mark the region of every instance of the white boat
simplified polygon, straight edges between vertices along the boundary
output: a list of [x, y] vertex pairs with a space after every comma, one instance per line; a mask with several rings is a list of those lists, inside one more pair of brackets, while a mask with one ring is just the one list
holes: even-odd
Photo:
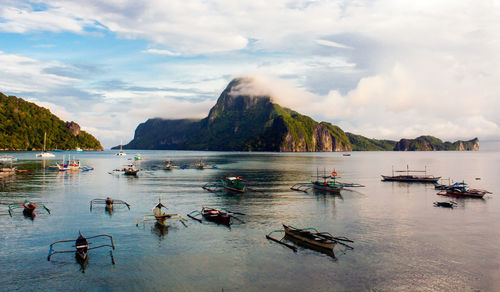
[[46, 158], [55, 157], [55, 155], [51, 153], [46, 151], [46, 131], [44, 134], [44, 143], [43, 152], [36, 154], [36, 157]]
[[126, 153], [122, 151], [122, 143], [121, 141], [120, 147], [120, 151], [117, 153], [115, 154], [118, 156], [126, 156], [127, 154]]

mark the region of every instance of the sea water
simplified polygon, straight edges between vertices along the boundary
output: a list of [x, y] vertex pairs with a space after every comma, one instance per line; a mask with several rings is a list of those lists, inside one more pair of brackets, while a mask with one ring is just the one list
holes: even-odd
[[[386, 290], [460, 291], [469, 290], [496, 291], [500, 289], [500, 180], [500, 153], [493, 147], [479, 152], [352, 152], [352, 156], [344, 156], [340, 153], [261, 153], [173, 151], [139, 151], [144, 159], [136, 164], [140, 170], [138, 177], [127, 177], [114, 170], [123, 168], [138, 151], [127, 151], [127, 157], [116, 156], [114, 151], [73, 153], [57, 153], [56, 158], [49, 160], [36, 159], [33, 152], [11, 153], [20, 159], [14, 165], [19, 169], [29, 171], [0, 179], [0, 290], [124, 290], [213, 291], [299, 291]], [[434, 207], [433, 202], [450, 200], [438, 195], [432, 184], [412, 184], [381, 181], [381, 174], [391, 174], [392, 167], [405, 170], [407, 165], [412, 169], [426, 169], [430, 174], [468, 183], [473, 187], [492, 191], [482, 199], [452, 199], [458, 203], [454, 209]], [[333, 256], [301, 247], [295, 251], [266, 239], [265, 235], [274, 230], [281, 230], [283, 223], [301, 228], [310, 227], [352, 239], [353, 251], [335, 247]], [[112, 234], [115, 245], [113, 266], [108, 247], [89, 251], [88, 264], [83, 268], [77, 262], [73, 253], [57, 254], [47, 261], [50, 243], [58, 240], [75, 239], [80, 231], [85, 236]], [[340, 195], [314, 192], [296, 192], [289, 188], [296, 183], [311, 181], [317, 172], [329, 174], [334, 169], [339, 175], [339, 181], [362, 184], [366, 187], [342, 190]], [[220, 208], [244, 214], [230, 228], [208, 222], [201, 223], [187, 218], [187, 214], [204, 206]], [[243, 194], [204, 191], [201, 186], [225, 176], [242, 176], [252, 189]], [[151, 214], [160, 197], [167, 210], [189, 219], [185, 224], [173, 219], [167, 229], [160, 228], [150, 221], [135, 223], [144, 215]], [[74, 156], [95, 170], [86, 172], [60, 172], [49, 169], [64, 154]], [[7, 205], [26, 200], [45, 204], [52, 214], [37, 208], [35, 219], [25, 218], [19, 208], [10, 218]], [[101, 205], [89, 209], [91, 199], [108, 197], [123, 200], [131, 205], [130, 209], [117, 207], [110, 215]], [[184, 169], [164, 170], [162, 161], [168, 159], [177, 165], [191, 166]], [[202, 170], [191, 168], [201, 159], [208, 167]], [[274, 233], [274, 237], [281, 238], [281, 233]]]

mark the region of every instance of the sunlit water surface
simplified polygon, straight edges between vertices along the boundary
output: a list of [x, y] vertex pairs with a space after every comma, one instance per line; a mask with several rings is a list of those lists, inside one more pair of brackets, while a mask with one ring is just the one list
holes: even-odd
[[[128, 156], [118, 157], [111, 151], [96, 153], [70, 153], [95, 170], [81, 173], [60, 173], [47, 168], [68, 153], [58, 153], [56, 158], [42, 162], [32, 152], [12, 153], [20, 159], [15, 165], [30, 172], [0, 179], [0, 290], [30, 289], [93, 290], [114, 290], [235, 291], [289, 290], [298, 291], [327, 290], [446, 290], [450, 291], [479, 290], [500, 290], [500, 182], [500, 152], [491, 150], [476, 152], [353, 152], [349, 158], [339, 153], [258, 153], [159, 151], [141, 151], [144, 160], [138, 164], [143, 170], [137, 178], [111, 174], [113, 169], [122, 168], [136, 152], [129, 151]], [[456, 199], [459, 207], [452, 209], [433, 207], [433, 202], [448, 199], [437, 195], [432, 185], [382, 182], [380, 174], [391, 174], [391, 168], [406, 168], [406, 164], [415, 169], [427, 168], [429, 173], [458, 181], [464, 180], [473, 186], [494, 192], [483, 199]], [[266, 239], [265, 235], [271, 231], [281, 229], [282, 222], [298, 227], [313, 227], [352, 239], [354, 251], [335, 247], [335, 257], [300, 247], [296, 252]], [[228, 227], [189, 220], [186, 226], [174, 221], [167, 230], [159, 230], [152, 222], [136, 225], [137, 217], [150, 213], [160, 196], [171, 212], [183, 215], [206, 206], [217, 207], [247, 214], [239, 217], [245, 222]], [[113, 266], [107, 249], [90, 250], [88, 264], [83, 273], [73, 254], [56, 254], [49, 263], [47, 257], [50, 242], [65, 239], [75, 239], [79, 231], [88, 236], [104, 233], [112, 235], [116, 246]], [[340, 196], [318, 193], [302, 193], [289, 190], [294, 183], [310, 181], [317, 169], [337, 170], [343, 182], [356, 182], [366, 186], [352, 191], [342, 191]], [[254, 190], [245, 194], [209, 193], [199, 186], [228, 175], [239, 175], [251, 182]], [[24, 217], [19, 209], [11, 218], [8, 213], [8, 204], [26, 199], [45, 204], [51, 209], [50, 215], [37, 208], [34, 220]], [[101, 207], [89, 210], [90, 199], [108, 197], [128, 201], [132, 210], [117, 209], [110, 215]], [[161, 160], [170, 159], [178, 165], [195, 163], [202, 158], [206, 164], [217, 165], [217, 169], [185, 169], [163, 170]]]

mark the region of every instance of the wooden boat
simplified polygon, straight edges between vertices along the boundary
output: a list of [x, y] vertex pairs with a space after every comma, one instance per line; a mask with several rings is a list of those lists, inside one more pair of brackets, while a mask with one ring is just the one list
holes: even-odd
[[244, 180], [241, 176], [229, 176], [225, 177], [221, 177], [218, 181], [214, 182], [209, 182], [202, 186], [202, 188], [208, 191], [212, 192], [227, 191], [239, 193], [244, 193], [248, 190], [253, 190], [248, 187], [249, 182]]
[[364, 187], [363, 185], [355, 183], [343, 183], [336, 180], [338, 175], [336, 171], [332, 171], [331, 175], [326, 175], [326, 169], [321, 177], [317, 169], [316, 179], [308, 183], [298, 183], [292, 186], [291, 189], [297, 191], [306, 192], [310, 189], [312, 189], [323, 192], [327, 192], [335, 194], [339, 194], [342, 189], [349, 187]]
[[[88, 254], [89, 250], [105, 247], [110, 247], [114, 250], [115, 248], [112, 236], [107, 234], [103, 234], [92, 236], [87, 238], [83, 236], [80, 231], [76, 240], [72, 239], [66, 240], [62, 240], [54, 242], [50, 245], [49, 252], [47, 259], [49, 261], [54, 254], [61, 253], [75, 253], [75, 256], [78, 262], [84, 266], [88, 259]], [[107, 238], [111, 241], [109, 244], [100, 242], [98, 246], [91, 246], [92, 242], [91, 244], [88, 240], [93, 238]], [[74, 249], [70, 250], [55, 250], [54, 247], [68, 242], [74, 242]], [[112, 264], [115, 264], [112, 251], [110, 249], [110, 253]]]
[[171, 162], [171, 160], [168, 160], [164, 161], [166, 164], [164, 166], [166, 170], [171, 170], [175, 167], [174, 166]]
[[183, 224], [185, 223], [181, 220], [187, 221], [188, 220], [179, 215], [174, 213], [167, 213], [163, 212], [162, 208], [166, 209], [168, 208], [161, 203], [161, 198], [159, 198], [159, 202], [153, 209], [153, 214], [151, 215], [144, 215], [137, 218], [137, 221], [136, 226], [139, 226], [139, 222], [141, 221], [144, 223], [147, 221], [156, 221], [157, 224], [162, 225], [166, 225], [167, 220], [170, 219], [179, 219]]
[[453, 208], [454, 207], [458, 204], [457, 203], [452, 201], [445, 201], [443, 202], [434, 202], [434, 206], [437, 207]]
[[324, 249], [333, 250], [334, 246], [336, 245], [337, 241], [331, 239], [330, 237], [318, 232], [312, 232], [306, 229], [300, 229], [287, 225], [283, 224], [284, 230], [286, 235], [293, 239], [297, 240], [297, 243], [301, 243]]
[[56, 163], [56, 165], [59, 171], [80, 171], [80, 166], [81, 168], [80, 161], [81, 160], [74, 160], [76, 159], [70, 160], [65, 160], [63, 156], [63, 161], [60, 163]]
[[208, 207], [203, 207], [201, 213], [202, 215], [206, 220], [229, 226], [231, 224], [231, 220], [232, 216], [226, 212], [221, 210]]
[[454, 186], [442, 191], [437, 193], [439, 195], [449, 196], [460, 197], [483, 198], [484, 194], [491, 194], [491, 192], [484, 190], [474, 189], [468, 188], [466, 184], [464, 183], [458, 183], [458, 185]]
[[198, 169], [204, 169], [205, 167], [205, 165], [201, 159], [200, 160], [199, 162], [195, 164], [195, 168]]
[[105, 206], [105, 210], [106, 210], [111, 213], [114, 208], [115, 203], [116, 204], [118, 204], [125, 205], [130, 211], [130, 204], [124, 201], [115, 199], [110, 199], [112, 198], [108, 197], [105, 199], [94, 199], [90, 201], [90, 211], [92, 211], [93, 207], [93, 205], [98, 204], [104, 204]]
[[[427, 172], [426, 167], [424, 171], [416, 170], [410, 170], [408, 164], [406, 170], [396, 170], [392, 169], [392, 175], [390, 176], [385, 175], [381, 175], [383, 179], [381, 180], [386, 181], [407, 182], [430, 183], [437, 183], [437, 181], [442, 177], [436, 177], [432, 175], [427, 175]], [[414, 173], [418, 173], [423, 171], [424, 175], [411, 174]], [[400, 175], [396, 175], [393, 173], [405, 173], [407, 174]]]
[[46, 210], [48, 214], [50, 214], [50, 210], [43, 204], [39, 203], [34, 203], [27, 200], [23, 201], [25, 202], [21, 202], [10, 204], [8, 207], [8, 211], [10, 216], [12, 217], [12, 213], [15, 209], [19, 208], [23, 208], [23, 214], [26, 216], [30, 217], [34, 217], [34, 210], [39, 207], [41, 207]]
[[[318, 232], [316, 229], [312, 228], [299, 229], [291, 226], [283, 224], [284, 231], [280, 230], [273, 231], [266, 235], [267, 240], [268, 239], [284, 245], [296, 251], [297, 247], [286, 242], [283, 239], [287, 239], [302, 246], [313, 249], [325, 253], [334, 257], [333, 250], [336, 244], [341, 245], [348, 249], [352, 249], [354, 248], [344, 242], [354, 242], [346, 237], [337, 237], [327, 232]], [[284, 232], [286, 236], [281, 240], [278, 240], [270, 235], [276, 232]]]
[[187, 216], [202, 223], [202, 219], [195, 216], [200, 216], [206, 220], [209, 221], [225, 225], [229, 227], [231, 224], [233, 218], [241, 222], [244, 221], [235, 216], [235, 214], [242, 215], [246, 215], [238, 212], [234, 212], [227, 210], [217, 209], [209, 207], [202, 207], [201, 212], [197, 210], [190, 212]]
[[88, 258], [88, 248], [89, 248], [87, 239], [80, 233], [82, 232], [80, 232], [78, 237], [75, 242], [76, 252], [76, 256], [79, 261], [85, 262]]
[[124, 175], [133, 176], [137, 176], [137, 175], [140, 170], [135, 168], [134, 167], [133, 165], [129, 165], [129, 166], [123, 169]]
[[224, 189], [231, 191], [240, 193], [244, 193], [245, 192], [247, 188], [246, 184], [242, 178], [241, 176], [237, 176], [233, 177], [225, 177], [221, 182]]

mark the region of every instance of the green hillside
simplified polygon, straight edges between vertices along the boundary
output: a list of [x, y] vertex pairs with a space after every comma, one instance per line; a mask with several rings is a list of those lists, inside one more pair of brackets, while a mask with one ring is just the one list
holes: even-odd
[[72, 132], [68, 127], [70, 124], [73, 131], [79, 130], [79, 126], [75, 123], [67, 123], [61, 120], [47, 109], [40, 107], [35, 104], [13, 96], [7, 96], [0, 92], [0, 149], [5, 150], [39, 150], [43, 149], [44, 132], [47, 133], [46, 149], [74, 149], [77, 147], [88, 150], [103, 150], [100, 142], [91, 135], [83, 131]]

